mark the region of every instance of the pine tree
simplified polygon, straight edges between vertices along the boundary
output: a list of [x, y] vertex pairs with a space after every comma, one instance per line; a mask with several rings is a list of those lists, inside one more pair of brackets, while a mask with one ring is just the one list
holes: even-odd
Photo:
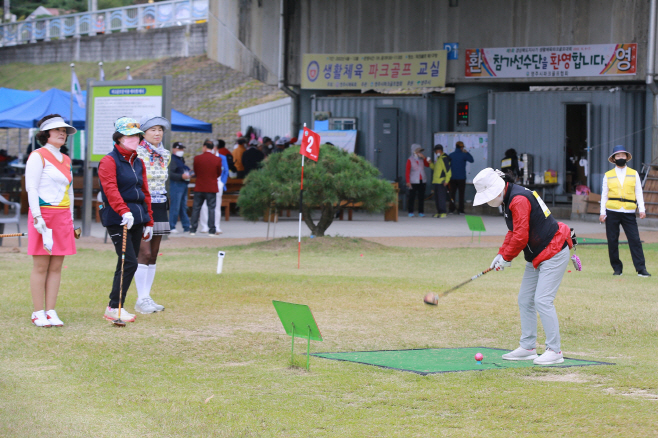
[[[383, 211], [390, 203], [397, 202], [395, 191], [390, 183], [381, 179], [379, 171], [363, 158], [346, 152], [332, 145], [321, 145], [319, 161], [305, 160], [304, 177], [304, 193], [302, 210], [305, 222], [314, 236], [322, 237], [332, 222], [338, 207], [342, 201], [363, 203], [360, 208], [368, 212]], [[281, 153], [272, 154], [264, 161], [264, 165], [261, 169], [250, 172], [240, 193], [238, 204], [242, 216], [249, 220], [255, 221], [267, 214], [268, 209], [273, 206], [280, 210], [298, 208], [299, 200], [301, 169], [301, 156], [296, 148], [292, 147]], [[320, 217], [316, 223], [312, 218], [312, 211], [320, 209]]]

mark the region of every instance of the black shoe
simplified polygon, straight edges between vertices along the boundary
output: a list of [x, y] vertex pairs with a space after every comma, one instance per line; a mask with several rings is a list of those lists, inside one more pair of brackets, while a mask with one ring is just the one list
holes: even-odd
[[650, 275], [646, 270], [647, 269], [643, 269], [643, 270], [638, 271], [638, 276], [641, 277], [651, 277], [651, 273]]
[[613, 276], [621, 276], [622, 274], [622, 272], [620, 271], [614, 271]]

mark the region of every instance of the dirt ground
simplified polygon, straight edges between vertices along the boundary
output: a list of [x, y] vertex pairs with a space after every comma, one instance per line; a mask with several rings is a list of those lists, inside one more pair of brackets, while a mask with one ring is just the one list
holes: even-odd
[[[445, 236], [446, 237], [369, 237], [363, 239], [387, 246], [429, 248], [457, 248], [461, 247], [474, 248], [480, 247], [485, 248], [499, 247], [503, 243], [504, 236], [482, 236], [478, 244], [478, 238]], [[223, 237], [217, 238], [181, 237], [176, 237], [162, 241], [161, 250], [187, 248], [222, 248], [239, 245], [246, 245], [251, 243], [265, 241], [265, 238], [229, 238]], [[111, 242], [103, 243], [103, 238], [83, 237], [76, 242], [78, 248], [92, 249], [101, 251], [113, 249]], [[23, 239], [23, 248], [17, 248], [17, 238], [5, 238], [0, 253], [14, 252], [27, 253], [27, 238]], [[641, 231], [641, 237], [644, 243], [658, 243], [658, 231]], [[605, 233], [597, 233], [597, 234], [579, 235], [578, 238], [587, 238], [606, 239]], [[625, 239], [623, 232], [619, 239]]]

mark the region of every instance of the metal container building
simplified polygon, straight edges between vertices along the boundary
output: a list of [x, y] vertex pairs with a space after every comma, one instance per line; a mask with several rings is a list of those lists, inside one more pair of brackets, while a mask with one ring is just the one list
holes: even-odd
[[297, 133], [291, 133], [291, 121], [292, 97], [285, 98], [239, 110], [238, 113], [241, 119], [241, 130], [244, 134], [249, 126], [257, 130], [260, 136], [267, 136], [271, 138], [288, 135], [294, 137]]
[[528, 153], [534, 156], [534, 172], [540, 174], [548, 169], [557, 170], [559, 186], [556, 193], [564, 194], [567, 154], [569, 144], [568, 123], [573, 123], [574, 118], [567, 115], [570, 106], [581, 106], [585, 116], [587, 139], [590, 146], [589, 157], [589, 188], [596, 193], [601, 192], [603, 174], [613, 166], [606, 160], [616, 144], [624, 145], [633, 155], [632, 168], [641, 169], [641, 163], [651, 161], [651, 130], [644, 127], [652, 125], [646, 118], [651, 102], [644, 87], [631, 86], [615, 87], [592, 87], [537, 87], [542, 91], [518, 92], [489, 92], [488, 108], [489, 159], [492, 167], [498, 168], [506, 150], [513, 147], [518, 153]]
[[451, 130], [454, 99], [452, 95], [428, 95], [421, 96], [402, 96], [396, 95], [336, 97], [314, 97], [311, 103], [312, 111], [329, 111], [332, 118], [356, 118], [357, 140], [356, 153], [364, 157], [380, 170], [387, 180], [402, 182], [404, 178], [406, 161], [410, 154], [410, 146], [414, 143], [422, 144], [428, 157], [433, 145], [433, 132]]

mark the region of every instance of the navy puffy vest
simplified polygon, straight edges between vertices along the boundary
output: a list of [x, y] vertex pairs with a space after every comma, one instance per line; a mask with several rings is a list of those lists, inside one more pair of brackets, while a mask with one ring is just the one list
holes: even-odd
[[[119, 152], [115, 145], [114, 150], [107, 155], [113, 158], [116, 164], [117, 185], [120, 193], [124, 201], [130, 210], [134, 218], [134, 224], [143, 224], [149, 222], [150, 218], [145, 203], [145, 196], [142, 190], [143, 182], [143, 161], [136, 157], [131, 165]], [[110, 225], [120, 225], [122, 221], [122, 217], [112, 209], [101, 185], [101, 190], [104, 207], [100, 213], [102, 225], [106, 227]]]
[[514, 197], [518, 196], [522, 196], [529, 200], [531, 207], [529, 226], [529, 237], [528, 242], [524, 250], [524, 257], [526, 261], [531, 262], [548, 246], [555, 235], [558, 231], [559, 227], [557, 222], [543, 202], [538, 202], [541, 198], [532, 191], [524, 187], [509, 183], [507, 192], [504, 197], [504, 209], [506, 225], [510, 231], [513, 231], [513, 220], [512, 213], [509, 206]]

